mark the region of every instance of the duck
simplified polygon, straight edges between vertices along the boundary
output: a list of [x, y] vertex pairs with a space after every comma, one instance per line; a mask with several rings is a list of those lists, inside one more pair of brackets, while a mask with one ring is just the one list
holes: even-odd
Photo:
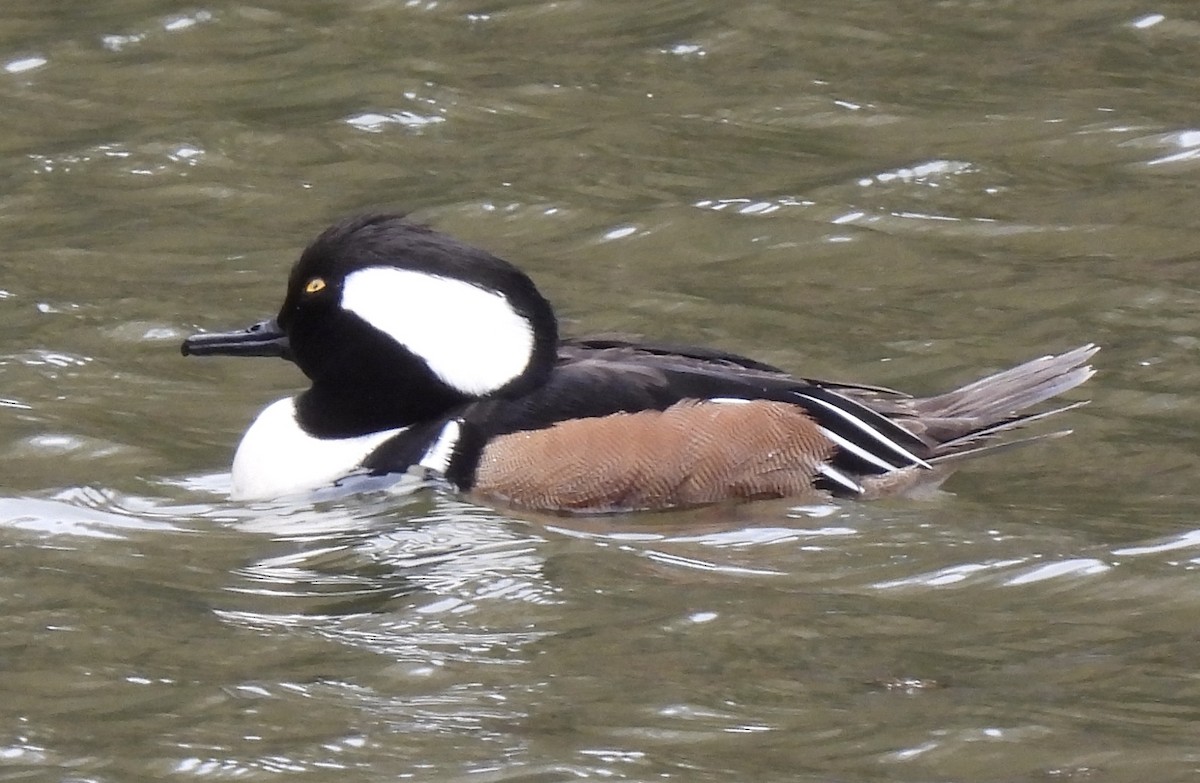
[[1087, 400], [1041, 406], [1093, 377], [1094, 343], [1037, 358], [941, 394], [921, 398], [879, 386], [812, 379], [724, 350], [613, 336], [561, 337], [554, 309], [527, 274], [501, 258], [396, 213], [374, 213], [344, 218], [318, 235], [294, 263], [279, 314], [239, 331], [194, 333], [182, 345], [182, 354], [275, 357], [295, 363], [311, 383], [305, 392], [269, 404], [246, 430], [232, 460], [232, 499], [274, 500], [336, 486], [356, 476], [388, 477], [409, 474], [440, 481], [469, 498], [527, 510], [565, 514], [652, 511], [774, 498], [804, 503], [917, 495], [938, 487], [966, 459], [1070, 432], [1012, 436], [1016, 429], [1086, 404]]

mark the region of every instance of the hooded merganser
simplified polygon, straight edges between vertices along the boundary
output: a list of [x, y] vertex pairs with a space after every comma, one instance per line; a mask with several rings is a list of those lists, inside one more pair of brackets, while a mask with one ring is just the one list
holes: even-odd
[[1099, 348], [1089, 344], [1058, 355], [1044, 356], [938, 396], [918, 398], [884, 388], [795, 377], [767, 364], [719, 350], [612, 338], [560, 338], [553, 309], [527, 276], [508, 262], [395, 214], [375, 214], [343, 220], [325, 231], [304, 251], [291, 273], [280, 314], [240, 332], [192, 335], [182, 344], [183, 353], [282, 357], [296, 363], [313, 384], [305, 393], [269, 405], [245, 433], [233, 461], [233, 497], [260, 500], [326, 487], [354, 474], [433, 473], [479, 498], [531, 509], [588, 513], [685, 507], [736, 499], [787, 498], [808, 501], [834, 497], [869, 499], [937, 486], [965, 457], [1065, 432], [997, 442], [995, 437], [1022, 425], [1082, 405], [1078, 402], [1034, 413], [1023, 411], [1081, 384], [1094, 374], [1086, 362]]

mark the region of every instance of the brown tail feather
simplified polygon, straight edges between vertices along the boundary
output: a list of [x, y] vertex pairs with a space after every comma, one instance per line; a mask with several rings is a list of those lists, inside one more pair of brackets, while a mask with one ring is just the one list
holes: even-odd
[[[1089, 404], [1091, 400], [1082, 400], [1077, 402], [1034, 413], [1015, 416], [1000, 421], [990, 426], [975, 430], [953, 439], [936, 444], [934, 457], [961, 453], [962, 449], [976, 450], [979, 445], [988, 443], [992, 438], [1005, 432], [1023, 427], [1046, 418]], [[1042, 436], [1034, 436], [1023, 440], [1035, 440]], [[987, 451], [991, 447], [980, 449]]]
[[926, 459], [932, 470], [915, 465], [878, 475], [859, 477], [864, 489], [863, 497], [912, 496], [934, 491], [957, 468], [960, 461], [1066, 435], [1070, 429], [996, 441], [998, 437], [1029, 424], [1087, 404], [1086, 400], [1062, 405], [1050, 409], [1025, 413], [1027, 409], [1075, 387], [1092, 377], [1094, 370], [1084, 363], [1099, 350], [1097, 346], [1089, 344], [1058, 355], [1044, 356], [974, 382], [953, 391], [932, 397], [903, 399], [863, 391], [853, 396], [888, 416], [929, 444]]
[[[927, 461], [936, 466], [944, 466], [980, 456], [988, 455], [1021, 447], [1040, 441], [1060, 438], [1071, 434], [1074, 430], [1067, 429], [1033, 435], [997, 443], [988, 443], [984, 442], [980, 445], [969, 446], [965, 441], [954, 450], [932, 457]], [[1062, 408], [1052, 412], [1056, 413], [1066, 409]], [[1020, 426], [1026, 422], [1022, 422], [1013, 426]]]
[[914, 405], [919, 415], [937, 418], [965, 417], [988, 421], [997, 421], [1062, 393], [1081, 384], [1094, 375], [1094, 370], [1085, 364], [1099, 349], [1097, 345], [1089, 344], [1061, 354], [1044, 356], [976, 381], [951, 392], [914, 401]]
[[[944, 461], [951, 457], [971, 456], [998, 448], [1005, 444], [987, 444], [993, 437], [1087, 403], [1082, 401], [1039, 412], [1022, 413], [1027, 409], [1080, 385], [1094, 375], [1094, 369], [1084, 363], [1099, 350], [1097, 346], [1089, 344], [1061, 354], [1042, 357], [976, 381], [951, 392], [911, 402], [915, 416], [925, 427], [925, 433], [935, 442], [933, 458]], [[1043, 436], [1036, 436], [1022, 441], [1036, 440]]]

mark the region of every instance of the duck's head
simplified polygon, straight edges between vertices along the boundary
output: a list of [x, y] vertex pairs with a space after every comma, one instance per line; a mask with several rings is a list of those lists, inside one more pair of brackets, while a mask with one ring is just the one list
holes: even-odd
[[552, 308], [525, 274], [502, 259], [391, 213], [345, 219], [326, 230], [304, 251], [291, 272], [283, 305], [275, 318], [236, 332], [196, 334], [183, 342], [183, 355], [278, 356], [295, 362], [313, 383], [299, 401], [298, 415], [313, 434], [347, 435], [404, 425], [432, 417], [472, 399], [521, 393], [544, 381], [556, 358], [557, 328]]

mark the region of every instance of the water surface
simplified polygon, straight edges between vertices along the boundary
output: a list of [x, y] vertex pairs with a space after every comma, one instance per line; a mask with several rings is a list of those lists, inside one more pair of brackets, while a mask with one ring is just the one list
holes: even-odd
[[[746, 2], [313, 2], [183, 5], [133, 0], [112, 3], [8, 2], [0, 12], [0, 315], [0, 780], [349, 780], [1162, 781], [1195, 779], [1200, 762], [1197, 436], [1200, 122], [1194, 109], [1200, 16], [1190, 2]], [[228, 462], [241, 431], [265, 403], [303, 387], [299, 372], [281, 361], [182, 360], [177, 345], [188, 332], [246, 325], [277, 309], [287, 268], [310, 237], [338, 216], [373, 208], [400, 209], [521, 264], [559, 307], [568, 331], [641, 333], [738, 350], [803, 373], [932, 392], [1030, 357], [1094, 340], [1103, 346], [1088, 408], [1068, 414], [1073, 437], [972, 465], [936, 500], [811, 509], [783, 504], [593, 521], [516, 515], [436, 491], [326, 498], [305, 504], [234, 504], [227, 499]]]

